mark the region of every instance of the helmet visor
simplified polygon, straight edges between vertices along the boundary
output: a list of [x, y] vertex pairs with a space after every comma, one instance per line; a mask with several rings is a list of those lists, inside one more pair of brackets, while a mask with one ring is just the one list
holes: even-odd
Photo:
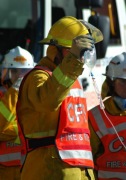
[[86, 26], [94, 40], [95, 43], [97, 43], [103, 40], [103, 35], [101, 31], [97, 28], [89, 23], [83, 20], [80, 20], [81, 23], [85, 26]]
[[28, 69], [20, 68], [4, 68], [2, 69], [1, 80], [2, 84], [5, 84], [3, 83], [9, 80], [13, 85], [14, 81], [15, 83], [16, 81], [19, 77], [22, 77], [29, 71], [31, 70], [27, 68]]

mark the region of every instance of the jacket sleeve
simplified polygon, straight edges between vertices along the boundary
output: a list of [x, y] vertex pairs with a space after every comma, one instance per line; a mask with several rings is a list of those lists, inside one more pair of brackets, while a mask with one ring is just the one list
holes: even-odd
[[1, 99], [0, 104], [0, 141], [6, 141], [15, 139], [17, 135], [17, 131], [16, 114], [16, 105], [18, 96], [18, 92], [14, 89], [13, 88], [9, 88], [9, 89], [4, 95]]
[[59, 107], [69, 92], [70, 89], [72, 85], [78, 77], [83, 71], [83, 63], [75, 58], [72, 54], [68, 54], [67, 57], [65, 57], [60, 65], [56, 67], [52, 73], [51, 77], [47, 72], [40, 70], [36, 70], [34, 71], [27, 77], [22, 90], [22, 91], [23, 96], [22, 103], [24, 99], [24, 105], [27, 101], [28, 102], [28, 106], [32, 106], [30, 107], [33, 108], [37, 111], [41, 112], [43, 108], [47, 109], [51, 111], [56, 111]]

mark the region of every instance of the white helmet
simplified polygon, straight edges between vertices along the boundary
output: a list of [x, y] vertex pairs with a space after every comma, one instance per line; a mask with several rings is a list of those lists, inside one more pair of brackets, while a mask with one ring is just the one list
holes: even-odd
[[124, 52], [118, 55], [113, 58], [112, 59], [109, 64], [108, 67], [106, 74], [106, 76], [107, 76], [112, 80], [117, 79], [115, 78], [119, 78], [126, 79], [126, 52]]
[[26, 50], [18, 46], [13, 49], [12, 49], [6, 54], [2, 63], [2, 69], [1, 78], [1, 82], [4, 86], [8, 88], [9, 87], [16, 82], [19, 77], [22, 77], [35, 66], [35, 64], [32, 55]]
[[2, 68], [33, 68], [34, 66], [34, 61], [32, 55], [26, 50], [18, 46], [15, 48], [10, 50], [5, 56], [2, 64]]

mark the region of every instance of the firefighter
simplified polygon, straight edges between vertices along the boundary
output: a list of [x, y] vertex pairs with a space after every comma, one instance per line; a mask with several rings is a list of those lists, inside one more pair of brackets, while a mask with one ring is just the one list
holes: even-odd
[[102, 34], [98, 29], [83, 21], [77, 20], [76, 18], [69, 16], [65, 16], [57, 21], [51, 28], [46, 38], [39, 42], [43, 44], [48, 44], [47, 53], [39, 62], [36, 67], [25, 76], [21, 84], [19, 92], [19, 97], [17, 105], [17, 111], [18, 121], [26, 142], [27, 154], [24, 164], [22, 168], [21, 179], [24, 180], [28, 179], [31, 180], [52, 180], [56, 179], [60, 180], [71, 180], [94, 179], [93, 170], [93, 164], [88, 125], [87, 120], [87, 109], [82, 87], [77, 79], [79, 75], [81, 75], [83, 71], [84, 60], [82, 54], [88, 50], [92, 51], [95, 43], [101, 41], [103, 38]]
[[126, 163], [125, 165], [126, 159], [126, 132], [125, 134], [126, 128], [126, 52], [124, 52], [112, 58], [107, 68], [106, 75], [106, 82], [110, 92], [111, 96], [110, 96], [104, 100], [104, 105], [95, 107], [89, 111], [89, 125], [91, 133], [91, 141], [92, 149], [96, 171], [96, 179], [103, 180], [101, 179], [108, 180], [120, 179], [122, 180], [126, 179]]
[[21, 154], [21, 149], [22, 145], [18, 135], [18, 131], [16, 119], [16, 106], [18, 95], [18, 90], [22, 79], [25, 73], [34, 67], [34, 63], [32, 55], [26, 50], [18, 46], [9, 51], [5, 56], [2, 65], [2, 70], [1, 79], [2, 85], [6, 90], [0, 101], [0, 179], [3, 180], [20, 180]]

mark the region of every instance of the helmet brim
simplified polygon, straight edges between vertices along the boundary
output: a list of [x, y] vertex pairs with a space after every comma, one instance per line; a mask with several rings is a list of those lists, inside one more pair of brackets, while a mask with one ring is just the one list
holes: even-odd
[[86, 26], [94, 40], [95, 43], [97, 43], [103, 40], [104, 39], [103, 36], [102, 32], [97, 28], [89, 23], [83, 20], [80, 20], [81, 23], [85, 26]]

